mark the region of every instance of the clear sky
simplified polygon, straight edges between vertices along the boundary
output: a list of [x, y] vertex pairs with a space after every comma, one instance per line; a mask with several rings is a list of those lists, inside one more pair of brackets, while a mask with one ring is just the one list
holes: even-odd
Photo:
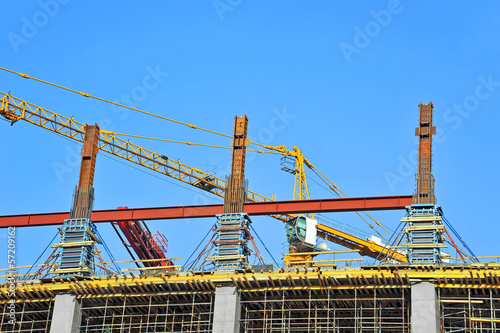
[[[231, 135], [235, 115], [248, 115], [251, 140], [270, 145], [298, 146], [309, 160], [350, 196], [404, 195], [413, 193], [417, 142], [413, 132], [418, 123], [418, 103], [434, 102], [434, 122], [439, 131], [434, 144], [434, 170], [437, 200], [448, 218], [477, 255], [500, 255], [498, 216], [499, 191], [500, 57], [500, 3], [496, 1], [469, 2], [443, 1], [269, 1], [223, 0], [190, 2], [178, 1], [96, 1], [43, 0], [10, 2], [0, 24], [0, 66], [85, 92]], [[79, 170], [80, 145], [30, 124], [0, 122], [1, 215], [68, 211]], [[82, 122], [99, 124], [103, 129], [175, 140], [229, 146], [229, 140], [99, 102], [0, 71], [0, 90]], [[144, 207], [216, 203], [222, 200], [172, 180], [98, 154], [95, 181], [96, 209], [111, 209], [119, 206]], [[248, 154], [246, 170], [250, 190], [269, 197], [276, 193], [279, 200], [292, 199], [293, 176], [280, 170], [279, 156]], [[228, 174], [231, 151], [138, 140], [131, 141], [202, 170], [214, 170], [221, 179]], [[150, 229], [164, 233], [169, 240], [169, 256], [187, 259], [216, 218], [149, 222]], [[32, 264], [57, 232], [55, 226], [17, 229], [18, 265]], [[277, 259], [285, 240], [283, 224], [269, 217], [254, 218], [254, 227]], [[108, 224], [97, 225], [117, 259], [129, 258]], [[353, 214], [330, 214], [326, 216], [370, 233], [370, 229]], [[405, 211], [373, 213], [385, 225], [394, 230]], [[309, 172], [311, 197], [326, 198], [333, 195], [317, 184], [319, 180]], [[7, 233], [0, 229], [0, 248], [6, 252]], [[6, 254], [0, 265], [6, 267]]]

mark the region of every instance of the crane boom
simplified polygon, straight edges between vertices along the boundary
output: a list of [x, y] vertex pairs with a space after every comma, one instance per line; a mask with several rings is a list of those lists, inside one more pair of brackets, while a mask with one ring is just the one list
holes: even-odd
[[[140, 221], [127, 221], [111, 222], [118, 226], [123, 234], [129, 242], [128, 245], [124, 243], [125, 246], [130, 246], [141, 260], [156, 259], [165, 259], [160, 261], [144, 261], [143, 263], [145, 267], [174, 266], [171, 260], [166, 259], [167, 247], [168, 247], [168, 242], [164, 235], [159, 233], [153, 235], [145, 223], [146, 222], [138, 220]], [[118, 210], [129, 209], [126, 207], [118, 207]]]
[[406, 255], [389, 248], [390, 247], [381, 245], [369, 240], [365, 240], [328, 226], [318, 223], [317, 226], [318, 236], [326, 240], [328, 240], [344, 246], [351, 249], [358, 250], [360, 255], [367, 256], [376, 259], [391, 258], [397, 261], [406, 263], [408, 261]]

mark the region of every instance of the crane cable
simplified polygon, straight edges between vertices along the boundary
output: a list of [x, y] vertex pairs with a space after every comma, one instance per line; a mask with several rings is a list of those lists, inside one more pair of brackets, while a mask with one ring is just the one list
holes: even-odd
[[[191, 145], [224, 149], [232, 149], [232, 147], [228, 147], [212, 145], [181, 141], [164, 139], [123, 133], [118, 133], [110, 131], [100, 131], [104, 134], [108, 134], [118, 136], [123, 136], [139, 138], [159, 141]], [[306, 163], [311, 170], [340, 198], [343, 197], [336, 191], [338, 191], [342, 194], [347, 198], [349, 197], [336, 185], [332, 182], [322, 173], [315, 167], [310, 163]], [[388, 242], [386, 238], [383, 236], [374, 228], [372, 224], [367, 221], [359, 212], [355, 212], [363, 221], [383, 239]], [[267, 151], [257, 150], [253, 150], [247, 149], [247, 151], [255, 152], [260, 153], [267, 153], [272, 154], [283, 155], [284, 152]], [[364, 212], [367, 216], [371, 218], [374, 222], [382, 228], [390, 235], [391, 234], [387, 229], [368, 213]], [[267, 148], [268, 146], [262, 145]]]
[[[193, 129], [197, 129], [229, 138], [233, 138], [233, 136], [222, 133], [201, 127], [191, 124], [176, 120], [129, 106], [102, 98], [92, 95], [88, 93], [79, 91], [60, 85], [53, 83], [37, 78], [31, 76], [27, 74], [19, 72], [2, 67], [0, 67], [0, 71], [1, 70], [15, 74], [27, 79], [31, 79], [51, 86], [72, 92], [80, 95], [86, 97], [95, 99], [100, 101], [118, 106], [134, 111], [138, 112], [172, 122], [189, 127]], [[250, 141], [249, 143], [266, 148], [266, 145]], [[266, 153], [263, 151], [255, 151], [261, 153]]]
[[[310, 166], [308, 165], [313, 172], [322, 180], [327, 184], [332, 191], [340, 197], [341, 197], [337, 190], [347, 198], [349, 198], [349, 196], [344, 192], [315, 167], [310, 163], [309, 162]], [[381, 235], [360, 213], [356, 211], [355, 213], [362, 219], [366, 222], [368, 226], [387, 242], [386, 238]], [[373, 217], [365, 211], [363, 212], [370, 218], [379, 226], [385, 230], [390, 236], [392, 234], [379, 222]]]
[[211, 130], [200, 127], [193, 124], [189, 124], [166, 117], [162, 116], [126, 105], [111, 101], [83, 92], [79, 91], [56, 84], [40, 79], [30, 76], [30, 75], [14, 71], [6, 68], [0, 67], [0, 70], [6, 71], [20, 76], [27, 79], [31, 79], [48, 85], [52, 86], [75, 93], [79, 94], [85, 97], [92, 98], [104, 102], [118, 106], [126, 108], [131, 110], [145, 114], [162, 119], [189, 127], [195, 129], [200, 129], [200, 130], [219, 135], [230, 138], [232, 138], [232, 136]]
[[[144, 139], [174, 143], [185, 144], [187, 145], [198, 146], [215, 148], [226, 149], [233, 149], [233, 147], [229, 147], [213, 145], [205, 144], [190, 142], [166, 139], [151, 137], [122, 133], [113, 132], [111, 131], [101, 130], [101, 133], [107, 135], [120, 136], [124, 136]], [[269, 151], [246, 149], [246, 151], [261, 153], [274, 154], [281, 155], [280, 153]]]
[[[347, 198], [350, 197], [345, 193], [336, 185], [330, 180], [310, 162], [300, 153], [304, 159], [304, 163], [340, 198], [343, 197], [336, 191], [338, 191]], [[273, 150], [279, 152], [275, 154], [280, 154], [286, 156], [293, 156], [297, 157], [298, 155], [286, 150], [285, 146], [275, 147], [264, 145], [262, 146], [268, 149]], [[373, 230], [383, 239], [387, 242], [387, 239], [366, 220], [358, 211], [354, 212]], [[365, 211], [363, 212], [370, 218], [378, 225], [382, 228], [390, 235], [392, 234], [379, 222], [369, 214]], [[298, 150], [295, 146], [294, 148], [297, 154]]]
[[[304, 157], [304, 163], [340, 198], [343, 197], [336, 191], [339, 191], [344, 197], [348, 198], [349, 196], [345, 193], [327, 177], [320, 171], [310, 162]], [[297, 156], [297, 155], [285, 150], [285, 146], [275, 147], [264, 145], [265, 148], [275, 150], [279, 152], [278, 154], [289, 156]], [[360, 213], [356, 211], [356, 214], [367, 223], [368, 226], [372, 229], [383, 239], [387, 242], [386, 238], [381, 235]], [[390, 235], [392, 234], [379, 222], [369, 214], [365, 210], [364, 213], [385, 231]], [[296, 150], [296, 147], [293, 149]]]
[[136, 135], [122, 133], [118, 133], [110, 131], [101, 131], [101, 133], [105, 134], [109, 134], [115, 136], [124, 136], [138, 138], [153, 140], [166, 142], [183, 144], [197, 146], [210, 147], [215, 148], [228, 149], [232, 149], [232, 147], [219, 146], [206, 144], [197, 143], [180, 141], [151, 137]]

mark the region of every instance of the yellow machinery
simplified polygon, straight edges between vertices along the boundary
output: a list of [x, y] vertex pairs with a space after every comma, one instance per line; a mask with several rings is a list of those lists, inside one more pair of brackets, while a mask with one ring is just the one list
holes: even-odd
[[[284, 261], [288, 267], [297, 266], [303, 266], [308, 262], [312, 262], [314, 256], [322, 253], [313, 251], [317, 250], [316, 243], [311, 241], [313, 234], [325, 239], [354, 250], [358, 250], [360, 254], [377, 259], [385, 257], [400, 262], [407, 262], [406, 255], [387, 248], [370, 240], [364, 240], [333, 228], [314, 221], [314, 214], [311, 214], [307, 217], [297, 217], [287, 221], [287, 239], [289, 243], [289, 254], [284, 257]], [[311, 170], [339, 197], [348, 196], [343, 192], [325, 176], [308, 160], [304, 156], [301, 150], [294, 146], [292, 151], [286, 149], [286, 146], [263, 146], [266, 148], [278, 152], [283, 155], [282, 164], [282, 170], [295, 175], [293, 200], [305, 200], [310, 199], [310, 197], [305, 170], [305, 165]], [[371, 228], [375, 230], [358, 212], [357, 213]], [[382, 227], [380, 223], [367, 214], [372, 219], [380, 226]]]

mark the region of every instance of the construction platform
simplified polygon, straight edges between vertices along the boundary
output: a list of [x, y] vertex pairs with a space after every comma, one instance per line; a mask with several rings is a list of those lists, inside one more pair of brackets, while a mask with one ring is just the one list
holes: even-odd
[[[0, 332], [60, 332], [53, 328], [68, 324], [68, 318], [80, 328], [68, 332], [326, 332], [497, 332], [500, 328], [500, 264], [483, 264], [447, 266], [420, 265], [378, 266], [328, 269], [312, 268], [288, 269], [282, 268], [278, 271], [187, 272], [181, 273], [166, 270], [153, 276], [135, 275], [108, 277], [49, 279], [19, 283], [15, 289], [15, 312], [18, 323], [14, 328], [4, 320], [12, 307], [8, 283], [0, 285], [0, 306], [3, 312]], [[412, 324], [418, 323], [419, 330], [412, 330]]]

